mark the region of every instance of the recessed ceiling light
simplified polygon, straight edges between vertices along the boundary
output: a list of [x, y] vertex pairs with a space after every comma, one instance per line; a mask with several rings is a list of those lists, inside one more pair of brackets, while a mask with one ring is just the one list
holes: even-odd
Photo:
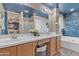
[[70, 10], [70, 11], [74, 11], [76, 9], [73, 8], [71, 9]]

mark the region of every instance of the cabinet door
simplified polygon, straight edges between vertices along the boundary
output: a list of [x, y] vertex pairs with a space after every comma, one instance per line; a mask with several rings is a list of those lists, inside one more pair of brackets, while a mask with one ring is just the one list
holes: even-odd
[[58, 36], [57, 39], [57, 50], [59, 53], [61, 46], [61, 36]]
[[35, 55], [35, 51], [34, 46], [35, 43], [33, 42], [31, 43], [27, 43], [20, 45], [18, 45], [18, 55], [21, 56], [31, 56]]
[[0, 56], [16, 56], [16, 46], [12, 47], [2, 48], [0, 50]]
[[53, 38], [51, 38], [51, 44], [50, 42], [51, 46], [51, 54], [53, 55], [57, 53], [57, 48], [56, 44], [57, 46], [56, 37]]
[[56, 44], [57, 46], [56, 42], [57, 43], [56, 41], [56, 37], [52, 37], [54, 38], [50, 38], [50, 41], [47, 47], [47, 55], [51, 56], [56, 54], [57, 53], [57, 49]]

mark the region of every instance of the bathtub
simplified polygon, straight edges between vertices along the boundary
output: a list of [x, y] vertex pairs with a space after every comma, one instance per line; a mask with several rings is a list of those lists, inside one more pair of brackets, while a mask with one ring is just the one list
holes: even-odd
[[61, 47], [67, 48], [77, 52], [79, 52], [79, 38], [77, 37], [64, 36], [61, 36]]

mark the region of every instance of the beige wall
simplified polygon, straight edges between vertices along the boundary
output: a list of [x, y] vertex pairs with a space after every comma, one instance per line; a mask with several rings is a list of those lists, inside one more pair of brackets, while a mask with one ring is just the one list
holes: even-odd
[[[3, 30], [4, 28], [4, 18], [5, 17], [1, 18], [0, 19], [0, 24], [2, 27]], [[3, 15], [4, 16], [4, 10], [3, 6], [0, 2], [0, 11]]]

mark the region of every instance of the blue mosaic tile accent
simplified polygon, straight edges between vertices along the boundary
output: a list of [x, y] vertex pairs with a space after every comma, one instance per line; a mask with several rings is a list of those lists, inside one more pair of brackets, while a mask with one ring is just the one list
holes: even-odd
[[65, 26], [64, 30], [64, 34], [62, 35], [68, 36], [79, 37], [79, 12], [75, 12], [67, 15], [66, 16], [64, 20], [64, 26], [65, 24], [64, 28]]

